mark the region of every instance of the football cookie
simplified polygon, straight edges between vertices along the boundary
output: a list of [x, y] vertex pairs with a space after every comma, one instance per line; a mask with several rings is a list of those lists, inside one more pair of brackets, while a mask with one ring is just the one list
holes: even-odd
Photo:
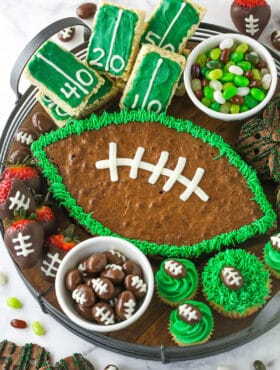
[[[32, 144], [32, 150], [38, 163], [50, 183], [54, 197], [62, 203], [76, 220], [92, 234], [120, 236], [129, 239], [147, 254], [158, 254], [178, 257], [197, 256], [204, 252], [210, 252], [221, 247], [242, 242], [257, 234], [262, 234], [275, 224], [276, 215], [266, 198], [255, 172], [247, 165], [221, 137], [187, 121], [143, 111], [122, 112], [111, 114], [105, 113], [99, 117], [93, 115], [88, 120], [72, 121], [64, 127], [48, 133]], [[232, 193], [232, 182], [236, 184]], [[244, 205], [240, 213], [240, 204]]]

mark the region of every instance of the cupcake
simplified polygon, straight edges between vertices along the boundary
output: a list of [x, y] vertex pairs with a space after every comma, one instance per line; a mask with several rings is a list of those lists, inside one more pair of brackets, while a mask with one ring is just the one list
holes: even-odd
[[172, 306], [176, 306], [188, 299], [194, 298], [198, 288], [198, 274], [194, 263], [186, 259], [165, 259], [161, 264], [159, 269], [156, 273], [155, 278], [157, 290], [159, 296], [162, 301]]
[[197, 344], [202, 343], [208, 341], [212, 334], [214, 326], [214, 322], [211, 310], [209, 306], [202, 302], [192, 300], [188, 300], [183, 303], [170, 313], [169, 326], [169, 331], [174, 341], [180, 346], [184, 346]]
[[265, 246], [263, 251], [265, 264], [266, 264], [271, 272], [272, 275], [278, 279], [280, 279], [280, 233], [276, 234], [271, 237], [269, 242], [267, 242]]
[[203, 292], [210, 305], [223, 315], [232, 318], [242, 318], [251, 315], [264, 305], [269, 297], [271, 286], [269, 272], [261, 261], [255, 256], [241, 249], [230, 249], [219, 253], [208, 261], [202, 273], [202, 286]]

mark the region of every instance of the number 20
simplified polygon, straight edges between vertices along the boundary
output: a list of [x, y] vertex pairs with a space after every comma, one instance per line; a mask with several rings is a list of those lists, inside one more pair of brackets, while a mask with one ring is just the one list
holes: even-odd
[[[125, 66], [125, 62], [123, 58], [121, 56], [117, 55], [113, 55], [109, 62], [108, 60], [105, 66], [105, 71], [109, 71], [109, 66], [113, 71], [117, 73], [121, 71], [124, 67]], [[96, 58], [89, 61], [89, 64], [93, 66], [95, 65], [101, 68], [103, 68], [104, 66], [102, 62], [99, 61], [106, 55], [104, 54], [106, 54], [104, 49], [100, 48], [94, 48], [92, 52], [98, 54]], [[117, 61], [121, 62], [120, 63], [120, 65], [118, 68], [115, 63]]]

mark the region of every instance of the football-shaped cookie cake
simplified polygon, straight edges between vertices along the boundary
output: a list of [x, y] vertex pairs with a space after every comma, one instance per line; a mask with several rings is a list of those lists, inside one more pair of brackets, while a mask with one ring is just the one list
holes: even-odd
[[146, 253], [173, 256], [197, 256], [204, 252], [210, 252], [224, 246], [240, 243], [257, 234], [262, 234], [275, 224], [276, 215], [266, 198], [255, 173], [219, 135], [210, 132], [190, 122], [159, 114], [140, 111], [113, 113], [105, 113], [100, 117], [92, 115], [88, 120], [74, 120], [65, 126], [43, 136], [32, 144], [32, 151], [49, 183], [54, 196], [84, 228], [94, 235], [107, 235], [120, 236], [130, 240]]

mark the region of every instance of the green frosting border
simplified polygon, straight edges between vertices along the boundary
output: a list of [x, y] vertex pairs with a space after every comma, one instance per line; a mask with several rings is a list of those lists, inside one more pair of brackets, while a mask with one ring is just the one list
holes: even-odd
[[[147, 112], [143, 110], [135, 111], [123, 110], [119, 112], [110, 113], [104, 112], [100, 117], [93, 114], [90, 118], [83, 120], [78, 120], [72, 119], [63, 127], [43, 135], [36, 141], [32, 143], [31, 149], [41, 168], [44, 175], [49, 180], [50, 188], [55, 198], [70, 211], [70, 215], [79, 221], [81, 225], [96, 235], [111, 236], [119, 237], [130, 241], [146, 254], [157, 254], [169, 257], [197, 257], [203, 253], [210, 253], [223, 247], [243, 242], [257, 234], [263, 234], [275, 223], [277, 216], [265, 195], [255, 171], [241, 159], [241, 157], [225, 142], [221, 136], [194, 124], [190, 121], [168, 116], [164, 113]], [[218, 149], [220, 153], [216, 159], [224, 155], [226, 156], [230, 164], [236, 167], [246, 180], [248, 186], [254, 194], [254, 199], [259, 206], [264, 215], [260, 218], [247, 225], [243, 225], [239, 229], [231, 231], [227, 233], [220, 234], [209, 240], [204, 240], [196, 244], [189, 246], [185, 245], [181, 246], [162, 244], [141, 240], [126, 238], [114, 232], [93, 218], [91, 214], [84, 212], [83, 208], [78, 205], [76, 201], [67, 190], [57, 169], [48, 159], [44, 149], [49, 145], [65, 138], [70, 135], [80, 135], [85, 131], [94, 130], [98, 130], [111, 124], [126, 124], [133, 121], [144, 122], [157, 122], [180, 132], [185, 132], [200, 140]]]

